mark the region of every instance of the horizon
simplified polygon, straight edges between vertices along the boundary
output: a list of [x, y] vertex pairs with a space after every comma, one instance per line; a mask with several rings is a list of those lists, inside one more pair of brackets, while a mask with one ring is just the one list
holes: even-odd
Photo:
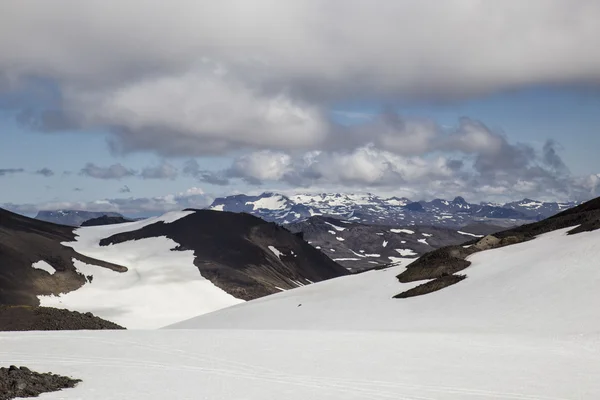
[[[424, 199], [464, 197], [473, 203], [505, 203], [528, 198], [548, 202], [584, 201], [600, 196], [600, 54], [594, 51], [600, 32], [600, 3], [594, 0], [568, 1], [531, 0], [526, 6], [515, 0], [491, 3], [457, 0], [420, 2], [375, 0], [365, 5], [359, 0], [348, 0], [340, 8], [325, 0], [280, 2], [257, 0], [250, 5], [239, 1], [216, 3], [176, 0], [177, 8], [136, 0], [110, 7], [96, 0], [76, 4], [61, 0], [50, 3], [1, 2], [0, 8], [0, 132], [0, 207], [29, 213], [44, 209], [76, 209], [159, 214], [173, 209], [202, 208], [216, 198], [241, 193], [375, 193], [380, 196]], [[436, 36], [422, 26], [435, 27]]]
[[504, 207], [508, 204], [528, 201], [533, 202], [538, 202], [544, 204], [554, 204], [552, 203], [565, 204], [570, 203], [579, 204], [586, 201], [563, 202], [557, 201], [545, 201], [528, 198], [516, 199], [502, 203], [481, 201], [479, 202], [472, 202], [460, 195], [447, 198], [441, 198], [437, 197], [417, 200], [399, 196], [382, 196], [375, 193], [369, 192], [360, 193], [356, 192], [338, 193], [329, 193], [323, 192], [319, 193], [299, 192], [293, 194], [269, 191], [265, 191], [257, 194], [238, 193], [226, 196], [216, 197], [209, 202], [203, 205], [174, 208], [164, 211], [140, 210], [128, 210], [122, 211], [108, 208], [104, 209], [95, 207], [88, 209], [64, 208], [31, 209], [11, 204], [4, 209], [12, 212], [32, 218], [34, 218], [42, 212], [58, 212], [62, 211], [75, 212], [116, 213], [129, 218], [149, 218], [159, 216], [169, 212], [173, 212], [182, 211], [186, 209], [209, 209], [218, 200], [238, 196], [260, 197], [277, 196], [282, 196], [289, 200], [293, 201], [293, 196], [329, 196], [333, 195], [346, 196], [372, 196], [384, 201], [394, 199], [404, 199], [409, 201], [409, 204], [416, 203], [431, 202], [435, 200], [442, 200], [452, 202], [460, 198], [470, 204], [475, 205], [482, 205], [486, 204], [500, 207]]

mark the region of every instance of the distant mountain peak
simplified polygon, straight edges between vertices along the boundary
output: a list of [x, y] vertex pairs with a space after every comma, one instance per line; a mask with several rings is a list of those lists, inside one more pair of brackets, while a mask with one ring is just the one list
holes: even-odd
[[316, 194], [302, 193], [288, 196], [271, 192], [266, 192], [258, 196], [239, 195], [216, 199], [209, 208], [214, 210], [250, 213], [266, 220], [282, 224], [300, 222], [316, 215], [331, 216], [368, 224], [377, 224], [459, 226], [489, 218], [510, 220], [512, 225], [518, 220], [525, 222], [539, 219], [540, 216], [549, 217], [575, 204], [543, 203], [526, 199], [520, 202], [508, 203], [504, 205], [492, 203], [470, 204], [461, 196], [457, 196], [451, 201], [439, 198], [431, 201], [412, 202], [409, 198], [395, 196], [386, 198], [369, 193], [320, 193]]
[[468, 204], [464, 198], [460, 196], [458, 196], [454, 198], [453, 203], [464, 204]]

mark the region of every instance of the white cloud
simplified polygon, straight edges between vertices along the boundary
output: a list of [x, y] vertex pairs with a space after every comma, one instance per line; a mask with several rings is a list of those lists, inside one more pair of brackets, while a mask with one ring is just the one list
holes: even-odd
[[[338, 102], [350, 99], [453, 99], [542, 84], [600, 84], [600, 53], [596, 51], [600, 28], [600, 3], [596, 0], [528, 0], [525, 8], [521, 0], [486, 1], [464, 0], [423, 0], [419, 1], [363, 0], [232, 0], [220, 2], [177, 0], [169, 2], [134, 0], [123, 2], [105, 0], [36, 2], [7, 0], [0, 3], [0, 86], [16, 90], [31, 77], [50, 85], [60, 100], [52, 104], [53, 114], [45, 114], [34, 124], [49, 127], [107, 127], [115, 131], [114, 149], [123, 151], [150, 150], [169, 155], [197, 155], [243, 148], [281, 150], [324, 150], [324, 143], [344, 143], [331, 129], [325, 112]], [[382, 131], [355, 143], [354, 149], [372, 142], [400, 154], [411, 155], [428, 148], [434, 134], [423, 125], [409, 123], [400, 133]], [[472, 131], [461, 145], [462, 150], [478, 151], [497, 139]]]
[[147, 167], [142, 170], [140, 175], [144, 179], [175, 179], [178, 175], [178, 169], [170, 163], [166, 162], [162, 162], [161, 164], [155, 167]]

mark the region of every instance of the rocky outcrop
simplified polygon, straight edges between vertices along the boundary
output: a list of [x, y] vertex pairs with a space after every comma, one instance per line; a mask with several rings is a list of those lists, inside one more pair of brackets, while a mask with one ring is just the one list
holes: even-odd
[[0, 305], [0, 331], [35, 331], [58, 330], [88, 330], [125, 329], [116, 324], [97, 317], [90, 313], [81, 313], [74, 311], [44, 307], [18, 306], [6, 306]]
[[81, 380], [53, 374], [51, 373], [40, 373], [32, 371], [26, 367], [17, 367], [13, 365], [8, 367], [0, 367], [0, 400], [8, 400], [16, 398], [23, 398], [38, 397], [41, 393], [53, 392], [75, 387]]

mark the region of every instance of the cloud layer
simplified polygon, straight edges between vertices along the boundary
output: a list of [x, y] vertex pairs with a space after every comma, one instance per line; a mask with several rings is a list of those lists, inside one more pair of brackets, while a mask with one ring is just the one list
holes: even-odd
[[[572, 178], [560, 155], [560, 145], [548, 140], [541, 149], [511, 141], [470, 117], [461, 119], [453, 129], [445, 129], [430, 120], [405, 118], [390, 110], [371, 117], [354, 116], [357, 123], [349, 127], [332, 123], [332, 113], [338, 104], [354, 100], [371, 100], [384, 105], [406, 100], [432, 102], [449, 101], [539, 85], [600, 85], [600, 52], [596, 51], [600, 30], [600, 2], [593, 0], [510, 0], [494, 1], [464, 0], [253, 0], [198, 1], [194, 0], [108, 2], [99, 0], [38, 2], [7, 0], [0, 3], [0, 107], [18, 112], [20, 121], [44, 131], [81, 130], [109, 130], [111, 150], [118, 153], [149, 151], [165, 157], [192, 157], [180, 171], [212, 185], [225, 185], [238, 178], [253, 185], [277, 183], [306, 187], [339, 185], [354, 188], [383, 188], [406, 187], [423, 196], [435, 193], [486, 195], [579, 196], [597, 189], [597, 176]], [[147, 179], [176, 179], [180, 173], [175, 165], [166, 162], [137, 172], [118, 163], [106, 167], [88, 163], [79, 174], [98, 179], [123, 179], [135, 175]], [[230, 167], [219, 171], [202, 169], [194, 156], [236, 154]], [[23, 171], [18, 169], [4, 169], [0, 176]], [[50, 176], [51, 170], [39, 170], [40, 175]]]
[[[486, 2], [471, 0], [374, 1], [350, 0], [257, 0], [250, 3], [244, 0], [216, 2], [180, 0], [169, 2], [133, 0], [124, 3], [93, 0], [82, 2], [63, 0], [42, 4], [11, 0], [0, 3], [0, 89], [15, 91], [37, 84], [48, 91], [52, 99], [50, 108], [20, 103], [26, 121], [41, 129], [88, 128], [108, 128], [114, 133], [113, 150], [120, 151], [150, 150], [166, 155], [192, 155], [213, 154], [241, 148], [287, 151], [323, 150], [346, 142], [329, 123], [328, 113], [332, 104], [350, 99], [401, 99], [448, 100], [536, 85], [600, 84], [600, 53], [595, 50], [600, 32], [600, 3], [595, 0], [529, 0], [525, 8], [521, 0]], [[416, 152], [428, 137], [408, 124], [402, 131], [405, 135], [379, 133], [382, 148], [399, 148]], [[373, 141], [365, 131], [351, 142], [359, 147]], [[21, 46], [14, 46], [14, 38], [18, 38]]]
[[[188, 162], [185, 172], [206, 183], [226, 185], [236, 178], [253, 185], [280, 183], [306, 188], [323, 187], [382, 190], [387, 192], [404, 191], [411, 197], [422, 198], [463, 195], [473, 200], [512, 200], [524, 197], [539, 197], [543, 199], [568, 198], [586, 199], [596, 194], [597, 184], [593, 177], [587, 178], [573, 177], [560, 156], [558, 145], [549, 139], [539, 150], [527, 144], [509, 142], [505, 136], [493, 131], [482, 122], [462, 117], [454, 128], [445, 129], [428, 120], [410, 121], [386, 115], [364, 126], [355, 127], [359, 131], [377, 126], [382, 135], [374, 135], [374, 141], [360, 147], [327, 151], [316, 151], [293, 154], [277, 151], [266, 150], [249, 153], [236, 158], [229, 168], [219, 171], [201, 171], [195, 161]], [[388, 136], [399, 137], [405, 136], [407, 142], [398, 142], [397, 147], [390, 143], [383, 143]]]

